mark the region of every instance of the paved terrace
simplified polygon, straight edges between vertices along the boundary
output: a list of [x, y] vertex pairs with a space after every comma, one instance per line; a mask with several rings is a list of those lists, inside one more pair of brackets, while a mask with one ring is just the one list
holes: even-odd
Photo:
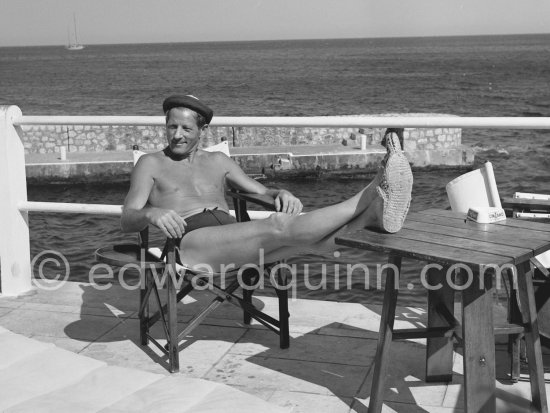
[[[288, 350], [278, 348], [278, 337], [260, 325], [243, 326], [240, 310], [224, 303], [180, 346], [181, 373], [170, 375], [166, 369], [166, 363], [154, 346], [143, 347], [139, 345], [138, 291], [128, 291], [116, 285], [102, 291], [89, 284], [69, 282], [52, 284], [59, 289], [51, 291], [39, 289], [20, 297], [0, 297], [0, 403], [2, 411], [35, 411], [36, 407], [49, 411], [149, 411], [156, 402], [155, 411], [221, 411], [245, 411], [340, 412], [367, 412], [381, 306], [310, 300], [293, 300], [289, 301], [291, 342]], [[463, 384], [461, 349], [455, 354], [454, 377], [450, 384], [424, 382], [425, 340], [393, 342], [393, 355], [388, 375], [384, 412], [462, 412]], [[530, 392], [528, 377], [523, 375], [519, 383], [512, 384], [507, 380], [508, 358], [503, 341], [497, 345], [497, 411], [515, 412], [528, 411]], [[425, 310], [421, 308], [399, 307], [396, 318], [396, 329], [426, 325]], [[189, 300], [179, 304], [180, 322], [185, 322], [205, 301], [206, 292], [196, 292]], [[23, 358], [31, 340], [39, 345], [57, 346], [48, 361], [35, 352], [26, 363], [12, 358]], [[255, 303], [271, 314], [277, 314], [276, 298], [255, 296]], [[5, 337], [14, 337], [19, 344], [6, 351]], [[47, 363], [54, 364], [55, 375], [44, 377]], [[125, 377], [141, 389], [133, 394]], [[496, 317], [502, 317], [503, 309], [495, 306]], [[10, 371], [6, 366], [15, 363], [18, 372]], [[160, 327], [154, 334], [161, 337]]]

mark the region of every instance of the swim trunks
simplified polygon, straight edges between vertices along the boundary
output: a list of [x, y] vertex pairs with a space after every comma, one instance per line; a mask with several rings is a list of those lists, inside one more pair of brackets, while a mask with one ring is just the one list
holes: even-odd
[[193, 231], [200, 228], [215, 226], [225, 225], [235, 223], [237, 222], [236, 219], [224, 211], [216, 209], [207, 209], [205, 208], [203, 212], [198, 213], [189, 217], [185, 218], [186, 223], [184, 236]]

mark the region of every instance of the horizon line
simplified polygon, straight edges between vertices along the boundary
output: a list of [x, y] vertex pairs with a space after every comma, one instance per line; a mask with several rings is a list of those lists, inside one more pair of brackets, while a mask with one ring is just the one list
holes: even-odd
[[[475, 34], [432, 35], [400, 36], [384, 36], [362, 37], [347, 37], [325, 38], [303, 38], [281, 39], [266, 39], [244, 40], [218, 40], [196, 41], [177, 41], [159, 42], [155, 41], [149, 42], [136, 42], [114, 43], [88, 43], [80, 42], [85, 46], [107, 46], [130, 45], [176, 44], [194, 44], [217, 43], [232, 43], [273, 42], [296, 41], [351, 40], [370, 40], [393, 39], [437, 38], [481, 37], [495, 37], [518, 36], [541, 35], [550, 35], [550, 32], [530, 32], [526, 33], [515, 33]], [[46, 47], [66, 47], [65, 43], [59, 44], [45, 44], [23, 45], [0, 45], [0, 48]]]

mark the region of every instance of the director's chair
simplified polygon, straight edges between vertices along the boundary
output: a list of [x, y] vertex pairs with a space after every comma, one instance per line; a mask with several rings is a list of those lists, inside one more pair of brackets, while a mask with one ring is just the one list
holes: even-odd
[[[96, 260], [109, 265], [123, 267], [129, 264], [140, 269], [140, 302], [139, 306], [140, 340], [142, 345], [154, 344], [168, 359], [169, 372], [179, 372], [179, 344], [187, 336], [214, 310], [224, 302], [242, 308], [244, 324], [249, 325], [253, 319], [279, 335], [279, 344], [282, 349], [289, 348], [288, 276], [283, 269], [275, 263], [265, 265], [264, 274], [259, 274], [255, 268], [248, 268], [242, 271], [242, 281], [237, 276], [238, 269], [234, 270], [230, 281], [227, 286], [221, 285], [217, 274], [195, 272], [183, 267], [178, 260], [176, 240], [172, 239], [166, 240], [162, 253], [156, 254], [154, 249], [149, 248], [149, 231], [147, 227], [138, 234], [138, 242], [134, 244], [113, 245], [96, 250], [95, 254]], [[177, 304], [198, 287], [212, 293], [214, 297], [211, 302], [194, 315], [182, 331], [178, 333]], [[253, 286], [257, 285], [259, 278], [267, 276], [274, 287], [278, 300], [278, 320], [254, 307], [252, 300]], [[257, 204], [269, 211], [275, 211], [274, 201], [271, 197], [253, 194], [246, 194], [234, 190], [226, 192], [233, 200], [237, 222], [251, 221], [246, 202]], [[151, 327], [160, 321], [166, 342], [165, 346], [151, 334]], [[150, 301], [156, 302], [156, 311], [151, 311]], [[140, 154], [134, 151], [135, 163]], [[239, 281], [243, 282], [248, 288], [243, 288]], [[160, 297], [164, 290], [165, 298]]]

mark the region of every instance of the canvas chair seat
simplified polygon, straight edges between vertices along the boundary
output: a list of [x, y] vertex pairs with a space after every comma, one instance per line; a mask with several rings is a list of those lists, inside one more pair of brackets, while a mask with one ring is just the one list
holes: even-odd
[[[257, 284], [258, 277], [266, 276], [251, 268], [242, 271], [242, 280], [234, 274], [226, 284], [219, 283], [216, 274], [200, 273], [184, 267], [178, 261], [176, 240], [167, 238], [163, 250], [150, 248], [148, 227], [139, 233], [137, 244], [127, 244], [107, 246], [96, 250], [95, 255], [98, 261], [110, 265], [123, 267], [128, 264], [140, 269], [140, 302], [139, 306], [140, 340], [142, 345], [154, 344], [167, 358], [169, 372], [179, 372], [179, 347], [181, 342], [214, 310], [225, 302], [239, 307], [243, 312], [243, 323], [249, 325], [253, 319], [279, 335], [279, 344], [281, 348], [289, 348], [289, 324], [287, 278], [285, 273], [279, 268], [275, 273], [276, 283], [273, 283], [278, 299], [278, 319], [261, 311], [252, 302], [253, 289], [249, 288]], [[199, 287], [213, 296], [211, 302], [197, 312], [181, 331], [178, 331], [177, 304]], [[229, 191], [228, 195], [233, 198], [237, 222], [250, 221], [247, 206], [248, 201], [257, 204], [270, 211], [275, 211], [274, 201], [270, 197]], [[160, 322], [166, 343], [153, 336], [151, 327]], [[227, 141], [222, 144], [205, 149], [228, 151]], [[134, 150], [134, 163], [145, 153]], [[264, 266], [270, 277], [272, 265], [268, 264]]]

